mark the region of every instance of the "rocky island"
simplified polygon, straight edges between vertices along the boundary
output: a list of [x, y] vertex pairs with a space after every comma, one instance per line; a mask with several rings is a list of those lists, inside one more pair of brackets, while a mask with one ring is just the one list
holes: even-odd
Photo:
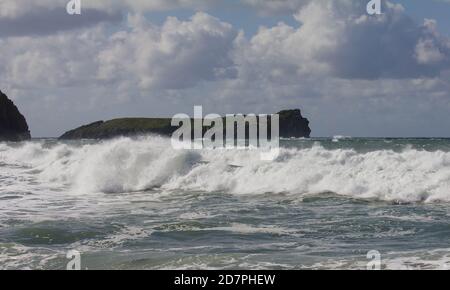
[[[106, 139], [123, 136], [132, 136], [148, 134], [154, 134], [166, 136], [170, 136], [178, 127], [171, 126], [171, 118], [123, 118], [106, 121], [98, 121], [91, 124], [85, 125], [65, 133], [59, 138], [64, 140], [79, 139]], [[293, 110], [286, 110], [279, 112], [280, 128], [280, 137], [285, 138], [295, 137], [294, 138], [310, 137], [311, 130], [309, 127], [309, 121], [303, 117], [299, 109]]]
[[24, 116], [20, 113], [18, 109], [14, 104], [4, 93], [0, 91], [0, 141], [20, 141], [29, 140], [31, 137], [27, 122]]

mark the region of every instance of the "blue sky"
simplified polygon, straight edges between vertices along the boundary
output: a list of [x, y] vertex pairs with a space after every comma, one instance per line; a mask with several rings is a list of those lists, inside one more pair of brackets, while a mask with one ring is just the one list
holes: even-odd
[[397, 0], [396, 2], [402, 4], [413, 17], [418, 21], [420, 21], [425, 18], [433, 18], [437, 20], [442, 32], [450, 35], [450, 4], [443, 1], [417, 0]]

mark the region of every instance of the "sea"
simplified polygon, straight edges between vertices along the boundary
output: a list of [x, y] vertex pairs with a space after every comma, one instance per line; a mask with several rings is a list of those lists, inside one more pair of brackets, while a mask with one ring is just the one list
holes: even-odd
[[366, 138], [343, 137], [281, 140], [279, 155], [273, 161], [262, 160], [258, 149], [231, 149], [173, 150], [169, 139], [155, 136], [98, 141], [87, 140], [61, 141], [54, 139], [40, 139], [19, 143], [0, 143], [0, 269], [139, 269], [364, 269], [450, 269], [450, 139]]

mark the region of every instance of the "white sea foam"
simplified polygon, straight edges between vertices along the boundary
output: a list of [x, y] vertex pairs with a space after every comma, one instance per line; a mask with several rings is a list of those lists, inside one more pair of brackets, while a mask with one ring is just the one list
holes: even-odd
[[47, 248], [38, 248], [40, 247], [33, 248], [14, 243], [4, 244], [0, 243], [0, 270], [17, 269], [28, 270], [45, 269], [45, 265], [52, 261], [56, 260], [61, 257], [64, 257], [64, 252], [55, 250], [51, 250]]
[[259, 226], [257, 227], [239, 223], [234, 223], [229, 226], [208, 228], [202, 230], [215, 231], [224, 231], [237, 233], [244, 234], [255, 234], [260, 233], [264, 234], [283, 235], [294, 235], [296, 232], [293, 230], [288, 229], [274, 226]]
[[[381, 265], [382, 269], [391, 270], [450, 270], [450, 260], [449, 249], [435, 249], [433, 250], [420, 250], [416, 251], [394, 252], [383, 254], [381, 256]], [[306, 265], [301, 267], [305, 269], [355, 269], [366, 270], [368, 260], [360, 260], [359, 257], [353, 257], [353, 259], [331, 259], [319, 262], [312, 265]]]
[[411, 148], [406, 148], [401, 152], [383, 150], [361, 153], [348, 149], [328, 150], [316, 145], [308, 149], [281, 149], [279, 157], [273, 161], [262, 161], [258, 150], [220, 150], [178, 151], [171, 148], [169, 139], [153, 137], [147, 137], [136, 140], [124, 138], [87, 145], [72, 145], [60, 143], [49, 148], [38, 142], [30, 142], [18, 147], [11, 147], [5, 144], [0, 144], [0, 162], [5, 164], [0, 169], [13, 165], [26, 166], [14, 169], [14, 174], [35, 174], [42, 185], [67, 185], [74, 193], [87, 193], [96, 192], [115, 193], [145, 190], [156, 187], [169, 190], [208, 191], [220, 191], [233, 194], [288, 193], [301, 195], [331, 192], [352, 197], [396, 201], [415, 202], [420, 201], [429, 202], [450, 202], [450, 153], [442, 151], [421, 151]]
[[339, 142], [341, 140], [351, 139], [353, 137], [347, 136], [337, 135], [333, 137], [332, 141], [335, 142]]

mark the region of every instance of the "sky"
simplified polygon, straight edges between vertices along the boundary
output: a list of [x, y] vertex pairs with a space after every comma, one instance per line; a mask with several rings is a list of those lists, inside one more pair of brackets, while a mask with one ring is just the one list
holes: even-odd
[[193, 114], [193, 105], [202, 105], [205, 113], [275, 113], [283, 109], [300, 108], [304, 116], [311, 120], [312, 136], [411, 137], [450, 137], [450, 0], [383, 0], [382, 14], [370, 16], [366, 10], [366, 0], [81, 0], [82, 15], [69, 15], [66, 11], [67, 0], [0, 0], [0, 89], [12, 99], [27, 118], [33, 137], [55, 137], [70, 129], [95, 121], [123, 117], [170, 117], [178, 113]]

